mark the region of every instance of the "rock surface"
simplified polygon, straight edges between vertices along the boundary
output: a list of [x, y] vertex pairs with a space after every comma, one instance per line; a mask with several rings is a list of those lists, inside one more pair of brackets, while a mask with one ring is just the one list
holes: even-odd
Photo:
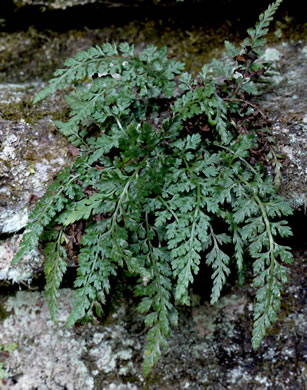
[[8, 372], [1, 388], [16, 390], [58, 390], [62, 389], [75, 390], [177, 390], [185, 389], [196, 390], [208, 389], [255, 390], [304, 390], [307, 383], [307, 353], [306, 349], [307, 335], [306, 281], [304, 277], [306, 270], [306, 253], [297, 250], [295, 254], [296, 263], [291, 268], [289, 287], [285, 293], [279, 320], [270, 332], [257, 352], [252, 351], [250, 340], [252, 299], [254, 293], [250, 288], [234, 286], [214, 308], [202, 300], [207, 298], [194, 295], [193, 308], [182, 310], [179, 327], [174, 330], [174, 334], [158, 365], [147, 379], [143, 376], [142, 369], [144, 338], [144, 331], [141, 319], [135, 310], [135, 302], [129, 301], [116, 311], [109, 315], [105, 324], [91, 324], [73, 329], [65, 329], [65, 322], [71, 307], [72, 291], [68, 289], [61, 289], [59, 317], [57, 323], [52, 322], [42, 294], [38, 292], [19, 291], [16, 295], [6, 299], [3, 311], [7, 317], [0, 323], [0, 345], [14, 345], [15, 349], [4, 356], [0, 354], [0, 360]]
[[[52, 322], [41, 291], [19, 291], [14, 294], [3, 293], [0, 298], [0, 388], [18, 390], [158, 390], [199, 389], [262, 390], [303, 390], [307, 387], [306, 316], [306, 250], [296, 250], [288, 287], [284, 294], [280, 318], [255, 354], [252, 350], [250, 340], [252, 310], [254, 291], [249, 287], [228, 287], [227, 293], [215, 307], [209, 307], [207, 295], [202, 291], [195, 292], [193, 306], [182, 310], [179, 324], [161, 360], [149, 378], [145, 379], [142, 372], [144, 333], [143, 321], [135, 311], [135, 302], [127, 298], [120, 308], [109, 315], [103, 324], [90, 324], [72, 329], [65, 329], [65, 322], [71, 307], [73, 290], [62, 289], [60, 295], [60, 316], [57, 323]], [[158, 25], [151, 24], [145, 32], [139, 28], [130, 33], [129, 26], [114, 33], [96, 30], [84, 32], [73, 31], [51, 38], [44, 32], [37, 33], [30, 29], [25, 36], [19, 31], [8, 36], [0, 35], [0, 65], [1, 80], [11, 80], [11, 84], [0, 84], [0, 279], [5, 283], [17, 282], [28, 284], [42, 271], [42, 259], [39, 252], [33, 252], [32, 256], [13, 268], [10, 263], [20, 240], [20, 233], [37, 198], [42, 195], [55, 173], [71, 163], [72, 157], [66, 141], [55, 129], [54, 120], [66, 117], [63, 95], [58, 94], [35, 107], [31, 104], [32, 98], [44, 84], [40, 80], [40, 70], [45, 71], [48, 64], [58, 67], [67, 56], [106, 39], [140, 41], [149, 43], [151, 35], [155, 44], [163, 38], [153, 34]], [[284, 155], [282, 192], [298, 211], [306, 206], [306, 139], [304, 135], [306, 128], [306, 42], [295, 39], [268, 46], [265, 59], [272, 61], [281, 72], [258, 101], [270, 118], [279, 147]], [[172, 44], [179, 40], [184, 58], [197, 58], [197, 65], [208, 40], [206, 34], [178, 30], [173, 35], [171, 31], [162, 36], [170, 39], [172, 57], [177, 53]], [[15, 4], [23, 5], [39, 3], [55, 8], [70, 7], [78, 2], [57, 0], [46, 2], [31, 0], [16, 0]], [[24, 46], [34, 60], [27, 68], [21, 60]], [[31, 51], [37, 42], [43, 43], [34, 58]], [[17, 50], [12, 54], [8, 42]], [[92, 0], [78, 0], [84, 5]]]
[[45, 192], [53, 176], [65, 166], [69, 165], [71, 158], [66, 139], [57, 132], [52, 117], [57, 106], [65, 104], [60, 97], [56, 96], [46, 101], [39, 107], [34, 108], [29, 102], [32, 97], [43, 85], [42, 84], [0, 84], [1, 113], [0, 122], [0, 235], [9, 237], [5, 240], [0, 240], [0, 280], [9, 280], [13, 282], [28, 281], [32, 279], [33, 273], [41, 270], [42, 259], [37, 250], [33, 249], [33, 255], [25, 260], [19, 265], [14, 267], [10, 264], [21, 237], [12, 235], [21, 231], [25, 226], [28, 220], [28, 216], [35, 203]]
[[87, 5], [95, 3], [96, 4], [100, 4], [106, 7], [134, 7], [146, 4], [159, 3], [159, 0], [145, 1], [147, 0], [132, 0], [134, 1], [126, 0], [117, 0], [113, 1], [107, 0], [44, 0], [46, 1], [38, 0], [13, 0], [14, 4], [18, 7], [29, 6], [36, 6], [45, 7], [51, 9], [60, 9], [64, 10], [67, 8], [71, 7]]
[[[185, 1], [183, 0], [129, 0], [13, 0], [13, 2], [17, 7], [32, 6], [37, 6], [44, 7], [50, 9], [58, 9], [65, 10], [66, 8], [87, 5], [93, 4], [97, 5], [101, 5], [105, 7], [113, 7], [117, 8], [121, 7], [128, 8], [132, 7], [133, 8], [143, 6], [148, 6], [152, 5], [159, 6], [168, 6], [170, 5], [175, 6], [180, 2]], [[190, 4], [205, 3], [207, 2], [204, 0], [184, 0]], [[221, 4], [226, 4], [230, 2], [226, 0], [219, 0]], [[237, 3], [241, 0], [232, 0], [232, 3]]]
[[307, 105], [306, 101], [307, 79], [307, 42], [301, 41], [296, 42], [284, 42], [273, 48], [267, 48], [265, 55], [265, 59], [272, 62], [280, 73], [273, 77], [273, 82], [261, 99], [260, 103], [265, 109], [271, 119], [273, 132], [280, 150], [284, 157], [282, 172], [283, 172], [283, 180], [281, 188], [281, 192], [290, 202], [295, 209], [302, 208], [307, 210], [307, 125]]
[[68, 165], [69, 157], [67, 142], [56, 130], [53, 120], [57, 107], [63, 105], [63, 101], [55, 96], [39, 106], [33, 107], [31, 101], [43, 84], [26, 84], [0, 84], [0, 99], [1, 105], [0, 128], [0, 178], [0, 202], [1, 206], [0, 215], [0, 234], [17, 232], [22, 229], [27, 221], [28, 207], [43, 195], [53, 176], [63, 167]]

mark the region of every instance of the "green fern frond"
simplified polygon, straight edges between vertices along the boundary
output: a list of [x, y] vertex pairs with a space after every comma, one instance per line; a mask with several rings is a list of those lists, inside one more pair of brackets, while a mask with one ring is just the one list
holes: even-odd
[[55, 242], [49, 242], [46, 246], [44, 250], [45, 258], [45, 262], [44, 269], [46, 280], [45, 293], [45, 297], [48, 304], [50, 311], [51, 317], [55, 322], [57, 315], [59, 292], [60, 285], [67, 268], [67, 264], [65, 260], [67, 256], [66, 252], [62, 244], [63, 234], [62, 229], [58, 234], [58, 236]]
[[[292, 261], [291, 249], [282, 244], [282, 239], [293, 234], [285, 219], [292, 212], [290, 206], [276, 192], [273, 177], [265, 177], [266, 170], [259, 161], [251, 165], [263, 141], [255, 129], [251, 117], [261, 120], [264, 114], [248, 99], [257, 93], [252, 77], [255, 69], [260, 69], [256, 60], [258, 48], [263, 45], [268, 26], [281, 1], [277, 0], [261, 16], [255, 28], [248, 31], [249, 37], [240, 50], [226, 40], [225, 47], [230, 61], [213, 61], [210, 68], [207, 64], [195, 78], [183, 70], [183, 64], [167, 57], [167, 49], [148, 46], [140, 55], [135, 55], [134, 47], [125, 42], [118, 45], [107, 43], [82, 52], [65, 61], [64, 68], [57, 71], [46, 87], [35, 98], [35, 103], [69, 84], [74, 89], [65, 99], [72, 112], [66, 122], [56, 122], [59, 129], [80, 152], [72, 168], [61, 171], [31, 214], [24, 236], [14, 262], [18, 262], [35, 248], [42, 245], [45, 254], [46, 296], [52, 318], [56, 317], [59, 290], [70, 259], [77, 263], [77, 275], [74, 282], [75, 293], [72, 311], [67, 322], [68, 327], [81, 320], [89, 320], [96, 314], [101, 316], [107, 295], [111, 293], [111, 278], [116, 278], [119, 270], [137, 281], [134, 294], [140, 298], [138, 308], [148, 329], [145, 350], [144, 369], [146, 376], [159, 359], [177, 319], [176, 304], [189, 304], [191, 286], [203, 262], [212, 268], [211, 304], [217, 303], [234, 263], [241, 281], [252, 258], [256, 297], [252, 343], [255, 350], [276, 318], [281, 302], [281, 291], [287, 280], [288, 266]], [[267, 156], [268, 163], [276, 167], [276, 153], [271, 151]]]
[[266, 39], [260, 39], [268, 33], [268, 28], [270, 23], [273, 19], [273, 17], [283, 0], [276, 0], [275, 2], [268, 6], [267, 10], [259, 16], [259, 20], [256, 24], [255, 28], [249, 29], [247, 31], [250, 37], [245, 40], [245, 46], [249, 45], [250, 47], [255, 48], [262, 46], [266, 43]]
[[38, 245], [39, 239], [45, 227], [48, 226], [57, 213], [61, 212], [65, 207], [69, 200], [65, 197], [65, 193], [70, 191], [73, 182], [77, 179], [79, 175], [71, 176], [70, 171], [66, 169], [58, 174], [54, 182], [49, 187], [45, 196], [41, 199], [39, 201], [30, 215], [26, 230], [19, 247], [19, 251], [14, 258], [12, 263], [15, 264], [21, 261], [26, 256], [30, 254]]
[[148, 269], [150, 280], [142, 278], [136, 289], [136, 294], [144, 296], [138, 307], [139, 312], [145, 314], [145, 325], [151, 329], [147, 332], [144, 366], [144, 373], [147, 376], [154, 365], [156, 365], [161, 355], [161, 348], [167, 345], [166, 339], [169, 337], [171, 325], [175, 326], [177, 323], [177, 311], [171, 302], [172, 294], [172, 284], [171, 280], [172, 274], [170, 265], [171, 259], [168, 252], [161, 248], [153, 247], [152, 240], [155, 235], [154, 229], [149, 226], [148, 219], [148, 215], [146, 215], [146, 233], [147, 237], [145, 246], [143, 246], [143, 251]]

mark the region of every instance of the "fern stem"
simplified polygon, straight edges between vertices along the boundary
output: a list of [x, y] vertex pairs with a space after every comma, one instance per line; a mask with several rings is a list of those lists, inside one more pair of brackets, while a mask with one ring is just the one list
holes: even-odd
[[[91, 262], [91, 267], [90, 271], [87, 276], [85, 281], [84, 286], [87, 286], [89, 282], [89, 280], [92, 276], [95, 271], [95, 269], [97, 261], [99, 251], [96, 251], [94, 260], [95, 261]], [[87, 309], [87, 313], [89, 313], [95, 303], [95, 300], [92, 300], [91, 303], [90, 307]], [[82, 290], [82, 296], [87, 295], [87, 290], [88, 289], [84, 288]], [[105, 234], [105, 233], [99, 236], [99, 242]]]
[[245, 165], [256, 175], [258, 175], [258, 173], [253, 167], [253, 166], [248, 163], [244, 158], [237, 155], [236, 154], [234, 151], [229, 148], [222, 145], [215, 145], [218, 146], [218, 147], [226, 150], [232, 154], [241, 161]]
[[195, 211], [193, 217], [193, 221], [192, 226], [190, 239], [189, 240], [190, 244], [190, 248], [192, 248], [194, 237], [195, 228], [196, 224], [197, 217], [199, 213], [200, 207], [200, 187], [197, 179], [192, 171], [185, 158], [183, 157], [186, 167], [191, 176], [192, 180], [194, 183], [196, 187], [197, 193], [196, 198], [197, 196], [196, 206]]
[[158, 196], [158, 198], [161, 202], [172, 215], [176, 221], [178, 224], [179, 222], [178, 218], [177, 216], [169, 206], [165, 200], [160, 196]]
[[61, 229], [58, 235], [57, 241], [56, 244], [57, 249], [56, 250], [56, 259], [59, 259], [60, 257], [60, 249], [61, 241], [63, 233], [63, 229]]
[[116, 116], [114, 116], [115, 120], [116, 120], [117, 124], [119, 127], [122, 132], [123, 130], [123, 128], [120, 121], [119, 122], [119, 118]]
[[236, 94], [246, 79], [250, 65], [252, 64], [247, 60], [246, 67], [242, 80], [239, 83], [231, 95], [231, 96], [223, 100], [231, 101], [235, 99], [232, 99]]
[[141, 167], [138, 167], [135, 171], [130, 177], [127, 181], [117, 203], [117, 205], [112, 218], [112, 222], [110, 230], [112, 235], [113, 235], [114, 228], [119, 211], [122, 204], [122, 201], [128, 190], [130, 185], [133, 180], [137, 175]]
[[[269, 277], [269, 284], [267, 289], [268, 293], [268, 297], [267, 304], [265, 311], [267, 313], [269, 308], [271, 304], [272, 296], [272, 286], [274, 278], [275, 259], [274, 252], [274, 242], [270, 226], [270, 223], [266, 212], [262, 202], [260, 198], [255, 194], [252, 187], [245, 179], [242, 175], [236, 173], [236, 175], [249, 189], [251, 193], [258, 205], [260, 209], [262, 217], [266, 227], [266, 230], [269, 241], [270, 263], [269, 268], [270, 266]], [[254, 168], [243, 158], [237, 156], [248, 168], [252, 170], [252, 172], [256, 175], [258, 174]], [[235, 155], [235, 153], [230, 149], [221, 145], [217, 145], [220, 147], [230, 152]]]
[[125, 186], [123, 190], [117, 203], [117, 204], [116, 208], [112, 217], [112, 221], [111, 226], [109, 231], [113, 240], [113, 242], [116, 246], [117, 250], [120, 252], [122, 257], [126, 259], [127, 265], [129, 265], [129, 261], [130, 259], [122, 250], [118, 242], [115, 232], [116, 227], [115, 226], [118, 214], [122, 204], [122, 201], [128, 190], [130, 185], [133, 180], [138, 174], [141, 168], [141, 164], [130, 177], [125, 185]]
[[[150, 237], [149, 236], [149, 225], [148, 218], [148, 214], [146, 211], [145, 216], [145, 220], [147, 236], [148, 246], [149, 248], [150, 258], [153, 265], [154, 273], [156, 277], [157, 280], [159, 276], [160, 275], [158, 270], [154, 254], [153, 253], [153, 249]], [[160, 291], [159, 289], [158, 291]]]
[[[57, 198], [65, 189], [65, 188], [69, 186], [70, 184], [71, 183], [81, 175], [82, 174], [78, 174], [78, 175], [73, 176], [68, 182], [62, 185], [57, 193], [52, 197], [48, 203], [41, 211], [41, 213], [47, 212], [45, 211], [50, 207], [56, 197]], [[29, 222], [33, 223], [37, 222], [40, 217], [40, 214], [33, 220]]]
[[253, 104], [243, 99], [237, 98], [233, 98], [229, 97], [231, 98], [225, 98], [222, 100], [226, 101], [241, 102], [252, 107], [253, 108], [257, 110], [266, 122], [267, 123], [268, 123], [268, 119], [265, 115], [261, 110], [260, 108]]
[[[145, 222], [146, 226], [147, 238], [149, 249], [150, 259], [152, 263], [153, 270], [156, 287], [157, 295], [161, 296], [160, 297], [159, 301], [161, 305], [161, 303], [164, 299], [163, 295], [161, 293], [163, 289], [163, 287], [161, 284], [160, 277], [160, 273], [157, 265], [157, 261], [154, 253], [153, 252], [153, 248], [150, 237], [149, 233], [150, 233], [149, 229], [148, 214], [146, 211], [145, 216]], [[153, 310], [157, 310], [157, 308], [153, 306]], [[158, 312], [159, 314], [159, 309]]]
[[269, 240], [269, 246], [270, 260], [269, 269], [270, 267], [269, 276], [269, 283], [267, 288], [268, 296], [266, 308], [264, 313], [267, 313], [271, 305], [273, 290], [272, 292], [272, 288], [274, 277], [275, 260], [274, 251], [274, 242], [268, 217], [262, 202], [258, 196], [254, 193], [252, 187], [240, 174], [236, 174], [240, 179], [249, 189], [251, 193], [258, 205], [260, 209], [262, 217], [266, 227], [267, 236]]

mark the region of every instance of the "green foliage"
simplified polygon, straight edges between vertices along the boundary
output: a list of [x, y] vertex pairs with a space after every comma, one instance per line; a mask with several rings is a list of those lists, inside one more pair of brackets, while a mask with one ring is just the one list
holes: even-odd
[[145, 357], [145, 374], [157, 362], [172, 326], [177, 324], [176, 304], [189, 304], [189, 289], [203, 261], [212, 268], [212, 283], [211, 304], [217, 303], [232, 266], [237, 268], [240, 280], [248, 258], [253, 260], [254, 285], [257, 289], [252, 340], [253, 348], [258, 347], [268, 328], [277, 318], [282, 286], [287, 280], [287, 265], [293, 260], [289, 247], [281, 245], [280, 238], [291, 236], [291, 231], [283, 217], [292, 213], [290, 207], [276, 192], [273, 177], [266, 174], [266, 157], [260, 150], [265, 143], [269, 156], [276, 155], [262, 125], [264, 115], [249, 99], [257, 93], [257, 80], [266, 75], [266, 68], [257, 60], [270, 20], [281, 1], [277, 0], [260, 17], [255, 29], [248, 30], [249, 37], [240, 50], [226, 40], [227, 61], [214, 61], [195, 77], [183, 72], [184, 64], [167, 58], [167, 50], [148, 46], [141, 55], [135, 56], [133, 47], [124, 42], [117, 47], [108, 43], [77, 54], [65, 62], [65, 68], [57, 70], [47, 87], [36, 96], [35, 103], [67, 85], [73, 85], [73, 91], [66, 99], [71, 111], [68, 122], [57, 122], [58, 128], [80, 152], [72, 168], [61, 171], [33, 211], [15, 262], [20, 260], [41, 242], [45, 252], [46, 295], [53, 319], [56, 315], [58, 292], [69, 259], [76, 261], [78, 266], [74, 307], [68, 321], [70, 327], [83, 318], [100, 317], [111, 287], [110, 279], [122, 269], [136, 277], [135, 295], [140, 297], [139, 312], [144, 314], [148, 330]]

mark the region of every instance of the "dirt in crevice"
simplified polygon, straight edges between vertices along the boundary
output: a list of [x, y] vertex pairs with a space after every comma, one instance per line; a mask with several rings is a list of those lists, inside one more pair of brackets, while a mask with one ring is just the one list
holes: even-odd
[[[224, 40], [227, 40], [238, 43], [246, 37], [246, 28], [253, 27], [259, 15], [249, 13], [249, 16], [238, 14], [227, 15], [223, 18], [216, 15], [211, 18], [207, 16], [199, 20], [199, 16], [185, 20], [174, 13], [167, 18], [163, 9], [160, 17], [153, 18], [145, 17], [138, 19], [124, 19], [110, 25], [107, 19], [102, 19], [98, 25], [93, 23], [83, 24], [77, 29], [72, 26], [65, 29], [55, 25], [50, 28], [32, 25], [20, 29], [20, 26], [16, 26], [16, 31], [10, 30], [0, 32], [0, 82], [23, 82], [37, 80], [49, 80], [56, 69], [62, 67], [65, 59], [70, 57], [79, 51], [104, 42], [118, 42], [126, 41], [136, 46], [139, 50], [148, 44], [154, 44], [159, 47], [166, 45], [169, 47], [169, 55], [176, 58], [186, 64], [186, 69], [195, 72], [199, 71], [201, 67], [212, 59], [218, 57], [222, 52]], [[275, 20], [270, 29], [269, 42], [275, 43], [285, 39], [299, 40], [306, 37], [306, 24], [298, 22], [299, 13], [289, 14], [285, 8]], [[259, 13], [264, 10], [259, 5]], [[79, 11], [82, 15], [82, 6]], [[124, 11], [118, 9], [119, 13]]]

